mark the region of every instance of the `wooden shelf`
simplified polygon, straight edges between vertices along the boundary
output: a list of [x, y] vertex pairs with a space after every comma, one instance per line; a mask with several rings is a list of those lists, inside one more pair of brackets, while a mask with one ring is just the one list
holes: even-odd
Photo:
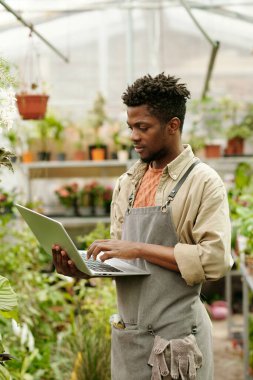
[[129, 166], [132, 162], [130, 161], [125, 162], [120, 162], [116, 160], [105, 160], [103, 161], [62, 161], [37, 162], [26, 164], [21, 164], [22, 168], [28, 175], [29, 179], [48, 178], [59, 178], [82, 177], [117, 177], [126, 171]]

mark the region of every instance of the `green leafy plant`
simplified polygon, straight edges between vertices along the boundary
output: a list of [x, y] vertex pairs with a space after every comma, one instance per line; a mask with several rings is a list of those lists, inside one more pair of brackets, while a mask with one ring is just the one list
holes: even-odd
[[52, 137], [55, 141], [57, 146], [57, 150], [61, 152], [63, 148], [63, 146], [65, 139], [65, 132], [66, 124], [58, 118], [53, 114], [51, 113], [45, 116], [47, 117], [44, 119], [48, 125], [52, 130]]
[[[15, 99], [12, 90], [10, 86], [14, 84], [14, 80], [10, 73], [10, 66], [7, 61], [0, 58], [0, 128], [11, 127], [13, 121], [12, 114], [15, 108]], [[0, 276], [0, 314], [4, 319], [9, 318], [18, 318], [16, 310], [17, 308], [17, 297], [10, 285], [9, 280], [2, 276]], [[0, 375], [3, 380], [10, 380], [11, 378], [9, 372], [5, 367], [5, 359], [9, 360], [13, 357], [5, 351], [6, 349], [2, 342], [2, 338], [0, 335]], [[0, 167], [4, 166], [12, 171], [11, 157], [14, 155], [4, 148], [0, 146]], [[1, 228], [9, 224], [9, 216], [4, 215], [2, 222], [0, 222], [0, 238], [2, 233]], [[6, 268], [1, 268], [0, 273], [6, 273]], [[0, 239], [2, 245], [4, 240]], [[5, 197], [3, 201], [6, 201]]]
[[116, 151], [123, 150], [129, 150], [132, 145], [132, 143], [129, 136], [129, 133], [125, 125], [125, 123], [122, 123], [118, 121], [114, 121], [112, 124], [112, 137], [114, 145], [114, 147]]
[[93, 107], [88, 111], [88, 116], [85, 124], [94, 132], [94, 144], [97, 146], [95, 147], [99, 147], [104, 144], [100, 136], [100, 132], [101, 128], [103, 125], [108, 119], [105, 109], [105, 98], [99, 93], [98, 93], [94, 101]]
[[224, 114], [224, 105], [222, 100], [214, 98], [210, 96], [203, 99], [196, 99], [192, 101], [190, 107], [190, 111], [193, 117], [192, 120], [192, 127], [189, 132], [189, 134], [198, 139], [199, 143], [201, 140], [201, 146], [203, 142], [208, 143], [220, 138], [224, 137], [223, 127], [222, 123]]
[[55, 190], [55, 194], [56, 194], [61, 204], [68, 208], [74, 206], [72, 205], [76, 202], [78, 202], [80, 195], [80, 191], [78, 183], [71, 183], [69, 184], [63, 185], [59, 188]]
[[10, 192], [0, 188], [0, 215], [5, 214], [13, 214], [14, 204], [16, 196], [15, 192]]
[[235, 118], [234, 121], [227, 130], [227, 137], [231, 139], [231, 138], [238, 137], [244, 139], [246, 139], [252, 136], [253, 136], [253, 104], [249, 103], [241, 113], [242, 113], [241, 119], [239, 120]]
[[246, 238], [246, 242], [245, 253], [249, 255], [253, 255], [253, 228], [252, 224], [253, 216], [253, 179], [252, 181], [253, 168], [247, 163], [241, 162], [237, 167], [235, 171], [235, 185], [228, 192], [228, 197], [230, 208], [230, 213], [233, 224], [233, 228], [234, 232], [233, 237], [234, 245], [238, 234], [243, 236]]
[[77, 240], [80, 244], [81, 248], [85, 250], [86, 249], [96, 240], [99, 239], [109, 239], [110, 237], [110, 228], [103, 223], [98, 223], [95, 228], [88, 234], [83, 235], [85, 236], [81, 236], [81, 235], [77, 237]]
[[115, 312], [116, 308], [115, 288], [114, 283], [109, 279], [95, 279], [93, 287], [85, 286], [88, 281], [72, 279], [59, 275], [55, 272], [48, 272], [48, 267], [52, 258], [39, 247], [37, 241], [25, 225], [19, 223], [19, 229], [15, 228], [16, 221], [12, 219], [10, 224], [3, 225], [0, 230], [1, 250], [0, 272], [5, 269], [19, 298], [20, 330], [0, 316], [0, 327], [6, 341], [6, 349], [11, 349], [11, 354], [18, 359], [8, 363], [8, 368], [13, 379], [53, 380], [110, 379], [110, 331], [109, 316]]
[[11, 158], [13, 155], [13, 153], [2, 147], [2, 149], [0, 146], [0, 167], [3, 166], [13, 171], [12, 162], [11, 163]]

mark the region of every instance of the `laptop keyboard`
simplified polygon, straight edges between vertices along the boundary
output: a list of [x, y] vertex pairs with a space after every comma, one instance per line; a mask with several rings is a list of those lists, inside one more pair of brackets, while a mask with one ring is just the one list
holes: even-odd
[[81, 256], [85, 262], [89, 269], [90, 269], [96, 272], [122, 272], [122, 271], [108, 264], [102, 263], [101, 261], [95, 260], [91, 260], [93, 259], [88, 260], [85, 253], [82, 253]]

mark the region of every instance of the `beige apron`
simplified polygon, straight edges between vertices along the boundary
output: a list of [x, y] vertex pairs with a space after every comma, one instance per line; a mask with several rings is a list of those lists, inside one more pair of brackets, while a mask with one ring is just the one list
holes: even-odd
[[[203, 363], [201, 368], [197, 370], [197, 380], [213, 380], [213, 364], [210, 320], [200, 299], [201, 285], [188, 286], [180, 274], [150, 263], [142, 259], [131, 260], [131, 263], [150, 272], [151, 276], [141, 277], [118, 277], [116, 281], [118, 302], [118, 311], [125, 324], [125, 329], [118, 329], [112, 326], [112, 380], [150, 380], [152, 368], [148, 364], [149, 357], [154, 343], [154, 335], [158, 335], [165, 339], [183, 338], [194, 333], [199, 348], [203, 356]], [[132, 208], [134, 195], [129, 198], [129, 206], [124, 221], [123, 236], [124, 240], [134, 241], [173, 247], [179, 240], [173, 223], [170, 203], [194, 166], [194, 163], [184, 175], [170, 194], [164, 207], [158, 206], [142, 208]]]

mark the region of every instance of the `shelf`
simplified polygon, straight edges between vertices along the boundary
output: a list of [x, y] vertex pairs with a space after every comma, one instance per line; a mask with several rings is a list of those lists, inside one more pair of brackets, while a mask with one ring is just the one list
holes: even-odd
[[91, 161], [62, 161], [37, 162], [26, 164], [21, 164], [22, 169], [27, 173], [30, 179], [47, 178], [59, 178], [82, 177], [117, 177], [126, 171], [127, 169], [134, 161], [120, 162], [117, 160]]
[[[21, 168], [25, 171], [30, 179], [47, 178], [59, 178], [82, 177], [117, 177], [125, 172], [136, 160], [129, 160], [125, 162], [121, 162], [117, 160], [111, 160], [97, 161], [88, 160], [84, 161], [46, 161], [34, 162], [26, 164], [21, 164]], [[233, 173], [237, 165], [241, 162], [247, 162], [253, 164], [253, 156], [239, 156], [237, 157], [224, 157], [209, 159], [203, 158], [202, 160], [216, 170], [222, 176], [229, 173]]]

